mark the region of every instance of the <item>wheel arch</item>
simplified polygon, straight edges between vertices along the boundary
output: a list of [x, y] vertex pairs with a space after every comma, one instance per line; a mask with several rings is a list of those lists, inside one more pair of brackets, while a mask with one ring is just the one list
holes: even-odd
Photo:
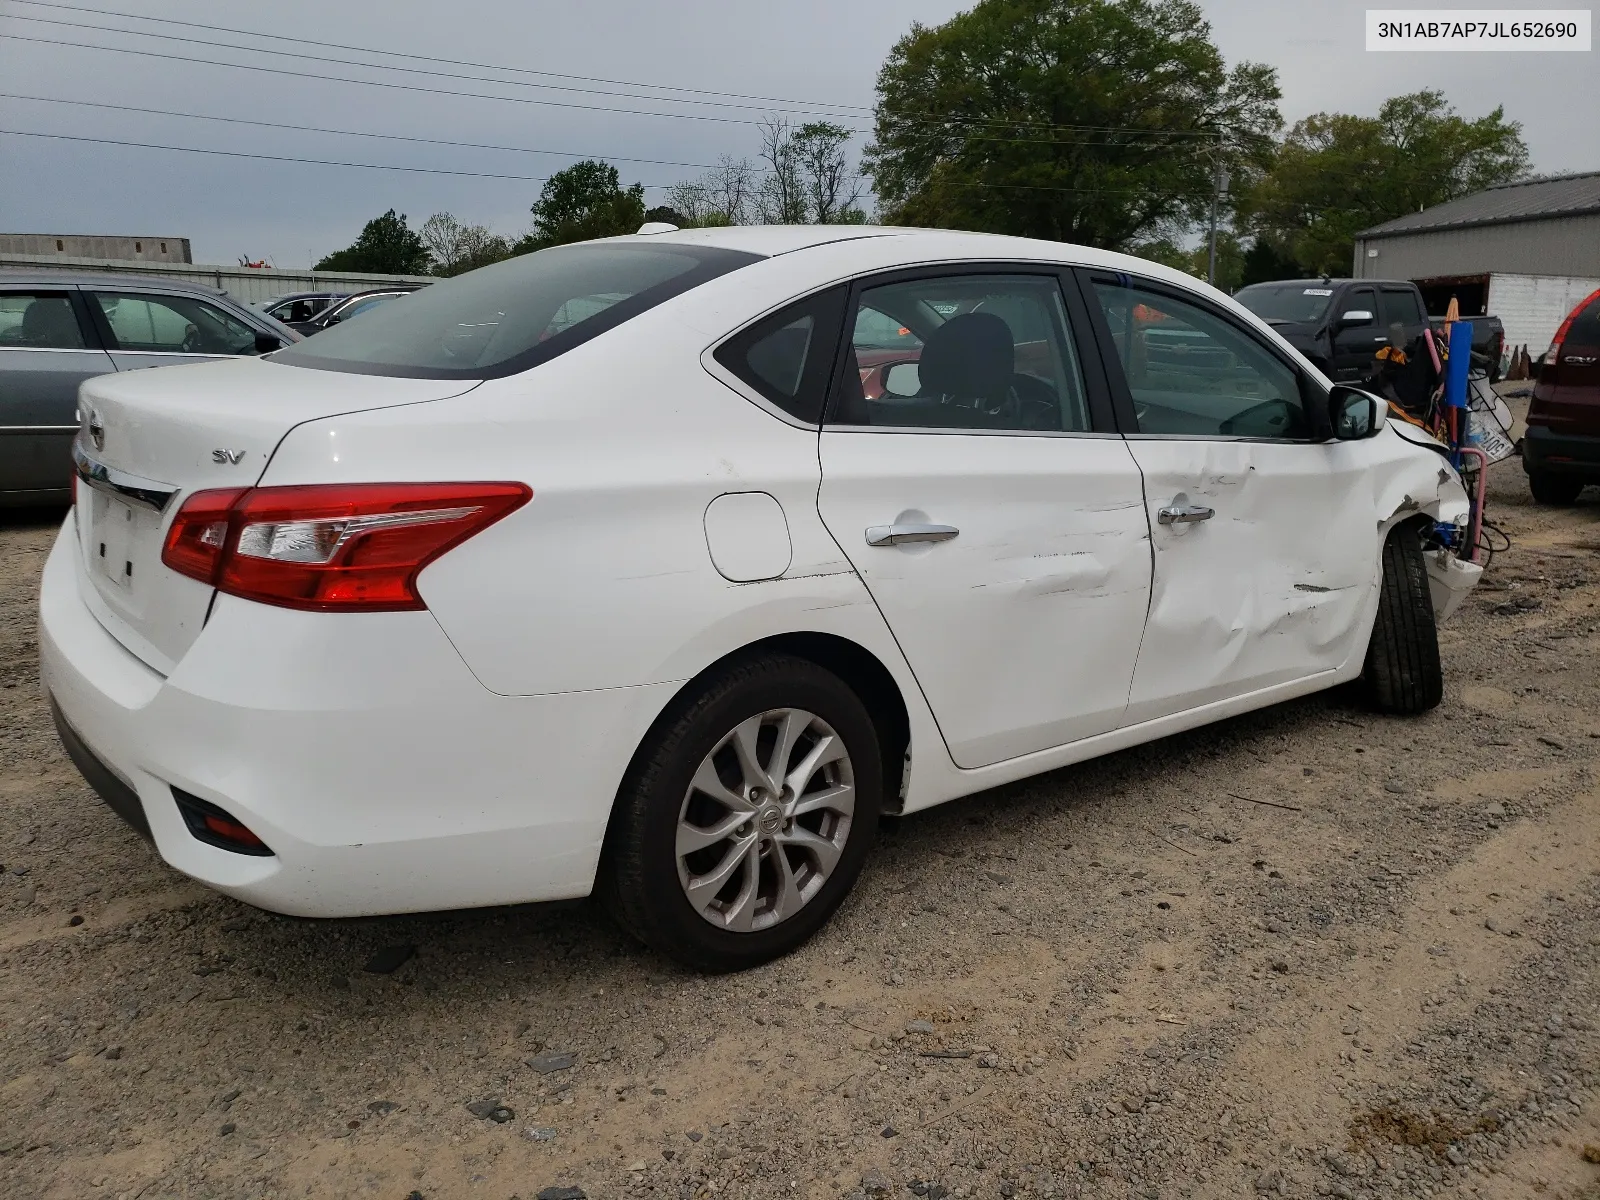
[[[875, 725], [882, 757], [884, 813], [899, 813], [903, 804], [910, 736], [910, 714], [898, 683], [878, 656], [856, 641], [834, 634], [811, 631], [791, 631], [759, 639], [721, 656], [683, 683], [653, 719], [640, 739], [618, 786], [619, 794], [635, 771], [639, 756], [663, 726], [675, 719], [686, 696], [695, 693], [705, 680], [742, 661], [773, 653], [784, 654], [813, 663], [840, 678], [862, 701]], [[618, 807], [614, 797], [600, 858], [604, 861], [611, 845]]]

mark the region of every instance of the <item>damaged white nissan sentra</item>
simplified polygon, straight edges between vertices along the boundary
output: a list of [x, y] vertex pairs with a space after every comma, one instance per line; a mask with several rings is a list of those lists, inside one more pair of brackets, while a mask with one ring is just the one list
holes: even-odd
[[742, 968], [792, 949], [823, 924], [861, 873], [881, 812], [907, 812], [1359, 677], [1378, 708], [1412, 714], [1439, 703], [1441, 680], [1428, 570], [1466, 519], [1469, 499], [1438, 446], [1386, 422], [1380, 401], [1328, 383], [1262, 322], [1211, 288], [1148, 262], [1073, 246], [948, 232], [851, 227], [646, 231], [636, 236], [550, 249], [473, 272], [265, 358], [104, 376], [82, 387], [77, 500], [43, 572], [42, 673], [66, 747], [98, 792], [178, 869], [232, 896], [281, 913], [335, 917], [604, 895], [623, 925], [662, 952], [706, 970]]

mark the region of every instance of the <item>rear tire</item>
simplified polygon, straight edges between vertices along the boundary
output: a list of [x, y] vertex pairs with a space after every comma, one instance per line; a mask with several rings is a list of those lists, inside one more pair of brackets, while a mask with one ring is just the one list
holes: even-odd
[[775, 653], [735, 665], [697, 684], [658, 722], [636, 754], [618, 795], [599, 881], [599, 894], [618, 923], [645, 944], [694, 970], [724, 972], [749, 969], [796, 949], [825, 924], [856, 882], [876, 832], [882, 799], [883, 761], [873, 721], [859, 697], [840, 678], [806, 660]]
[[1369, 702], [1381, 712], [1414, 716], [1438, 706], [1443, 696], [1442, 673], [1432, 601], [1420, 539], [1415, 526], [1403, 526], [1392, 531], [1384, 545], [1382, 557], [1383, 572], [1377, 614], [1364, 666], [1363, 682]]
[[1585, 486], [1581, 479], [1530, 472], [1528, 478], [1531, 493], [1535, 501], [1540, 504], [1555, 506], [1570, 506], [1575, 502]]

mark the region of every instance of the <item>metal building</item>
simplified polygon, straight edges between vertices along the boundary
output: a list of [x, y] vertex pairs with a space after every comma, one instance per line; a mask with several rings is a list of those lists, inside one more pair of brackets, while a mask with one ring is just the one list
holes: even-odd
[[65, 234], [0, 234], [0, 254], [100, 259], [131, 262], [192, 263], [190, 239], [172, 236], [132, 236]]
[[1600, 171], [1547, 177], [1498, 186], [1366, 229], [1355, 237], [1354, 277], [1414, 280], [1422, 290], [1431, 312], [1441, 313], [1452, 296], [1458, 299], [1463, 315], [1497, 314], [1505, 325], [1507, 346], [1526, 346], [1535, 356], [1544, 351], [1559, 324], [1575, 304], [1600, 286], [1600, 175]]

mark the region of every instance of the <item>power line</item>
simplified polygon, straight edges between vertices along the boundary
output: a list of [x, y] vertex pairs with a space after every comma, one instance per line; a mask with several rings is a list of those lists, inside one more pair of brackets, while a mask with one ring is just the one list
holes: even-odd
[[[280, 50], [201, 38], [46, 18], [11, 13], [11, 19], [88, 30], [99, 33], [117, 34], [291, 58], [320, 63], [449, 79], [606, 96], [616, 98], [686, 105], [690, 104], [737, 109], [770, 110], [771, 105], [721, 100], [644, 95], [561, 84], [499, 79], [485, 76], [355, 60], [288, 50]], [[789, 109], [797, 115], [829, 116], [838, 114], [801, 109]]]
[[43, 0], [13, 0], [13, 2], [56, 10], [124, 18], [320, 47], [503, 72], [688, 93], [742, 100], [754, 100], [770, 104], [803, 105], [844, 109], [869, 116], [871, 110], [864, 106], [839, 104], [835, 102], [781, 98], [662, 84], [572, 74], [379, 49], [176, 19], [149, 16], [129, 12], [54, 3]]
[[196, 63], [282, 76], [343, 83], [428, 94], [443, 95], [601, 112], [622, 115], [634, 115], [707, 121], [725, 124], [755, 125], [761, 123], [753, 118], [724, 117], [706, 114], [661, 112], [620, 108], [530, 97], [497, 95], [387, 81], [359, 79], [254, 64], [236, 63], [128, 47], [119, 47], [0, 32], [1, 39], [97, 50], [165, 60]]
[[[321, 159], [218, 149], [193, 147], [106, 138], [0, 128], [0, 135], [16, 136], [99, 144], [267, 161], [451, 176], [531, 182], [546, 182], [551, 176], [531, 176], [502, 173], [477, 172], [448, 169]], [[654, 189], [671, 188], [673, 184], [641, 184], [646, 188]]]
[[[809, 111], [803, 108], [791, 109], [796, 115], [847, 116], [852, 112], [863, 118], [871, 115], [871, 109], [822, 101], [798, 101], [622, 80], [616, 80], [486, 64], [356, 46], [165, 18], [145, 17], [138, 14], [50, 3], [46, 0], [16, 0], [22, 3], [63, 11], [92, 13], [275, 40], [298, 44], [350, 50], [366, 54], [396, 57], [512, 73], [540, 75], [591, 82], [602, 82], [620, 86], [676, 91], [788, 105], [819, 105], [848, 111], [844, 113]], [[378, 70], [389, 70], [513, 86], [555, 87], [547, 84], [526, 84], [519, 81], [398, 67], [391, 64], [369, 63], [192, 38], [126, 29], [109, 29], [99, 26], [12, 14], [16, 19], [146, 37], [306, 59]], [[927, 124], [964, 123], [1005, 128], [1019, 127], [1082, 132], [1097, 132], [1150, 137], [1211, 139], [1218, 135], [1213, 130], [1155, 130], [1138, 127], [1079, 125], [1023, 120], [1017, 121], [949, 116], [923, 119]], [[713, 103], [724, 107], [751, 108], [756, 105], [724, 104], [719, 101], [694, 101], [665, 96], [641, 96], [624, 93], [599, 92], [594, 89], [562, 88], [566, 90], [669, 103]], [[130, 49], [65, 42], [58, 44], [138, 53]], [[695, 114], [648, 113], [631, 115], [649, 115], [694, 117]], [[346, 80], [331, 76], [313, 76], [337, 81], [360, 83], [370, 81]], [[180, 59], [180, 61], [213, 62], [205, 59]], [[866, 129], [852, 128], [851, 133], [867, 133]], [[237, 66], [242, 64], [212, 63], [212, 65]], [[603, 109], [626, 113], [630, 110]]]
[[0, 92], [0, 98], [110, 110], [285, 130], [371, 138], [409, 143], [441, 145], [462, 148], [483, 149], [528, 154], [546, 154], [576, 158], [675, 166], [709, 170], [716, 169], [716, 164], [637, 158], [620, 155], [585, 153], [461, 141], [293, 124], [202, 113], [191, 113], [121, 104]]
[[[714, 122], [719, 124], [760, 125], [762, 120], [695, 113], [681, 113], [637, 110], [521, 96], [508, 96], [387, 81], [363, 79], [253, 64], [237, 63], [129, 47], [120, 47], [0, 32], [0, 39], [105, 51], [119, 54], [201, 64], [287, 77], [344, 83], [424, 94], [443, 95], [540, 106], [549, 106], [622, 115], [634, 115]], [[1040, 138], [1008, 138], [981, 134], [957, 133], [963, 140], [1024, 145], [1076, 145], [1111, 146], [1109, 142]], [[1119, 130], [1103, 127], [1107, 131], [1143, 136], [1178, 136], [1185, 131]], [[1128, 148], [1154, 149], [1159, 147], [1145, 146]], [[849, 129], [853, 133], [866, 133], [861, 129]]]
[[[0, 136], [16, 136], [258, 160], [302, 164], [528, 182], [545, 182], [550, 176], [534, 176], [322, 159], [186, 146], [25, 130], [0, 129]], [[975, 181], [964, 186], [982, 188], [1101, 195], [1153, 195], [1179, 197], [1199, 197], [1210, 193], [1143, 188], [1081, 188], [1040, 185], [991, 183]], [[670, 189], [677, 184], [640, 184], [646, 189]]]

